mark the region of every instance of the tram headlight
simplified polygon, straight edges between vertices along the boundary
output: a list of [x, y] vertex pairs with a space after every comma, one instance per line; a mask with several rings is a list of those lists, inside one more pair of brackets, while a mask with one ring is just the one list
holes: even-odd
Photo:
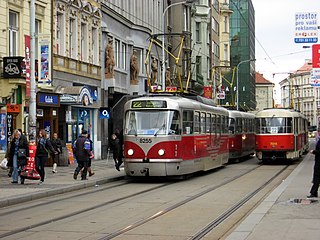
[[132, 156], [134, 152], [133, 149], [129, 149], [127, 152], [129, 156]]
[[164, 155], [165, 151], [162, 149], [161, 148], [158, 152], [159, 155], [162, 156]]

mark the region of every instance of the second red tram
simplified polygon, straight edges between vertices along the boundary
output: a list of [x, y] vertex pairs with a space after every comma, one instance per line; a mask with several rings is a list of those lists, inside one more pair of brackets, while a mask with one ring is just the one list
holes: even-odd
[[188, 174], [200, 171], [206, 171], [223, 165], [228, 162], [228, 111], [221, 107], [217, 107], [207, 103], [208, 99], [200, 98], [196, 100], [179, 96], [161, 95], [151, 95], [130, 100], [125, 104], [124, 135], [124, 165], [126, 174], [133, 177], [146, 176], [176, 176]]
[[256, 155], [259, 160], [264, 161], [270, 161], [278, 159], [289, 160], [295, 160], [302, 156], [302, 154], [308, 151], [309, 146], [308, 139], [308, 122], [305, 116], [301, 113], [292, 109], [267, 109], [259, 111], [256, 115]]
[[236, 160], [241, 160], [239, 159], [255, 154], [255, 115], [252, 113], [236, 111], [237, 110], [229, 110], [229, 161], [232, 162]]

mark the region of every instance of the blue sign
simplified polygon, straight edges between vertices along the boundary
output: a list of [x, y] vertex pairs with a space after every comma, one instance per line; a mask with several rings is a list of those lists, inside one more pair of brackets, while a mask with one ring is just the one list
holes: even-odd
[[106, 107], [100, 107], [99, 111], [100, 113], [100, 119], [110, 119], [110, 108]]
[[47, 105], [59, 105], [59, 97], [58, 95], [54, 95], [48, 94], [39, 93], [38, 96], [38, 104]]
[[317, 16], [317, 12], [299, 12], [295, 14], [295, 37], [294, 39], [295, 43], [317, 43], [318, 41], [318, 29]]

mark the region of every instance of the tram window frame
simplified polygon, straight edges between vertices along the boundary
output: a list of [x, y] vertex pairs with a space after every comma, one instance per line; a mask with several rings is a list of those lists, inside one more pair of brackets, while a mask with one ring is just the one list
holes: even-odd
[[[182, 118], [182, 124], [183, 134], [192, 134], [193, 132], [193, 128], [194, 114], [193, 110], [183, 110], [182, 113], [183, 117]], [[188, 133], [187, 128], [189, 128], [189, 132]]]
[[199, 111], [195, 111], [194, 114], [194, 133], [200, 133], [200, 113]]
[[236, 118], [236, 127], [235, 132], [238, 133], [242, 133], [242, 128], [243, 130], [242, 124], [243, 126], [242, 118]]

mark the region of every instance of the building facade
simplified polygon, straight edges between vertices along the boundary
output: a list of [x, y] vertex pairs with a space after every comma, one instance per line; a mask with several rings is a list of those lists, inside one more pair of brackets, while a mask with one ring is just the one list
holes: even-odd
[[275, 84], [270, 81], [266, 79], [265, 79], [263, 75], [257, 72], [256, 73], [256, 78], [255, 76], [256, 82], [256, 99], [257, 103], [256, 110], [259, 111], [268, 108], [273, 108], [274, 106], [274, 100], [273, 95]]
[[[241, 110], [247, 111], [256, 109], [255, 76], [255, 12], [251, 0], [245, 0], [243, 1], [231, 1], [230, 8], [233, 12], [230, 17], [230, 71], [225, 76], [224, 84], [226, 89], [226, 98], [223, 104], [228, 106], [237, 107]], [[236, 101], [238, 97], [239, 102]], [[237, 93], [239, 94], [237, 98]]]
[[311, 85], [312, 83], [310, 72], [312, 69], [311, 61], [306, 61], [306, 63], [300, 68], [293, 72], [289, 74], [289, 76], [280, 82], [281, 98], [281, 103], [283, 107], [293, 108], [302, 112], [306, 116], [309, 121], [310, 126], [315, 126], [320, 127], [320, 91], [319, 87], [313, 86]]
[[[21, 129], [24, 133], [28, 134], [28, 110], [30, 95], [30, 79], [26, 79], [26, 66], [29, 66], [30, 51], [30, 2], [21, 0], [10, 0], [1, 2], [0, 11], [0, 28], [2, 33], [0, 36], [0, 69], [1, 73], [0, 86], [0, 105], [1, 109], [0, 116], [1, 121], [0, 126], [1, 135], [0, 144], [0, 155], [5, 152], [9, 139], [12, 134], [14, 129]], [[38, 71], [39, 67], [45, 67], [44, 61], [41, 61], [41, 52], [39, 42], [44, 40], [45, 36], [50, 36], [51, 32], [51, 19], [52, 1], [43, 0], [41, 1], [35, 1], [35, 38], [36, 42], [35, 51], [35, 56], [36, 66], [35, 73], [37, 80], [41, 79], [40, 71]], [[44, 91], [48, 91], [48, 88], [44, 85], [40, 83], [37, 87], [39, 92]], [[58, 106], [59, 99], [55, 97], [53, 103], [49, 103], [53, 109]], [[37, 96], [37, 101], [41, 106], [42, 97]], [[46, 120], [51, 122], [56, 117], [51, 117]], [[43, 68], [43, 73], [48, 72]], [[42, 75], [43, 79], [48, 75]], [[37, 127], [40, 127], [38, 123]]]

